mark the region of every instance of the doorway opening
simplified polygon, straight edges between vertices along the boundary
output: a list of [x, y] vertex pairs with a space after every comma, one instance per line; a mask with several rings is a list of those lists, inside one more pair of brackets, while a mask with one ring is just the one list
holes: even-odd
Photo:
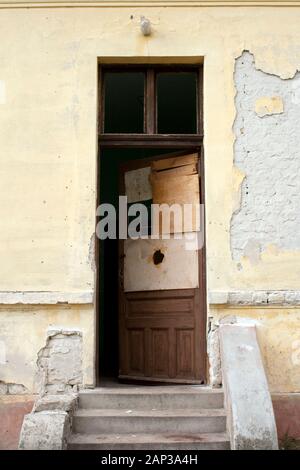
[[[199, 258], [199, 271], [198, 286], [192, 288], [198, 294], [191, 300], [189, 289], [163, 289], [159, 292], [147, 286], [140, 291], [132, 289], [120, 295], [120, 266], [124, 259], [124, 253], [120, 256], [120, 240], [107, 238], [98, 242], [98, 279], [97, 283], [98, 339], [98, 371], [99, 383], [108, 378], [187, 383], [204, 383], [206, 378], [205, 371], [206, 356], [205, 335], [205, 262], [203, 249]], [[119, 196], [122, 192], [122, 178], [124, 168], [138, 168], [144, 162], [171, 156], [200, 154], [202, 147], [202, 68], [194, 67], [171, 66], [117, 67], [102, 67], [99, 72], [101, 79], [99, 134], [98, 187], [98, 202], [112, 204], [117, 210]], [[165, 373], [158, 373], [158, 377], [146, 370], [153, 359], [158, 357], [166, 351], [162, 346], [165, 341], [172, 343], [171, 329], [181, 342], [181, 351], [174, 352], [172, 361], [182, 364], [193, 361], [199, 365], [192, 368], [198, 373], [192, 378], [165, 377]], [[120, 311], [126, 316], [131, 308], [129, 297], [137, 296], [140, 300], [134, 299], [134, 305], [141, 309], [133, 313], [137, 319], [145, 314], [145, 305], [150, 306], [146, 323], [151, 315], [159, 314], [158, 304], [164, 309], [160, 296], [164, 296], [163, 292], [167, 292], [166, 302], [174, 307], [168, 312], [169, 322], [167, 336], [165, 336], [164, 319], [161, 325], [152, 328], [152, 336], [147, 337], [150, 329], [143, 324], [125, 331], [120, 320]], [[187, 333], [188, 327], [181, 329], [176, 327], [175, 312], [180, 312], [180, 306], [191, 304], [199, 318], [197, 328], [203, 330], [190, 337]], [[153, 252], [153, 264], [158, 268], [165, 264], [165, 253], [158, 249]], [[201, 175], [201, 193], [204, 194], [203, 175], [203, 161], [200, 160], [197, 170]], [[126, 355], [132, 369], [127, 373], [121, 363]], [[150, 341], [152, 350], [156, 348], [158, 356], [149, 357], [147, 346]], [[184, 356], [189, 349], [193, 350], [191, 359], [183, 357], [181, 363], [178, 357], [178, 353]], [[149, 295], [156, 299], [149, 303]], [[143, 372], [138, 370], [142, 362]], [[166, 368], [174, 367], [167, 363]], [[168, 351], [170, 359], [173, 353]], [[147, 284], [147, 273], [144, 282]], [[200, 343], [196, 346], [195, 339]]]
[[[98, 286], [99, 292], [99, 314], [100, 326], [99, 330], [100, 338], [100, 348], [99, 357], [100, 377], [107, 379], [114, 379], [118, 377], [119, 369], [119, 334], [118, 323], [119, 301], [118, 293], [119, 289], [119, 254], [118, 239], [111, 239], [99, 240], [99, 258], [98, 262], [99, 270], [99, 282]], [[159, 154], [169, 153], [173, 149], [119, 148], [105, 148], [101, 151], [100, 166], [100, 174], [99, 197], [100, 203], [108, 203], [117, 208], [120, 191], [119, 185], [120, 173], [120, 167], [125, 163], [147, 158]]]

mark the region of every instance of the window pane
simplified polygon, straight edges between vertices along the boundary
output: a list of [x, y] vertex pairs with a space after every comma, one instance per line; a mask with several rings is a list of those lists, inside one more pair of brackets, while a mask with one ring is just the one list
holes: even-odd
[[163, 72], [157, 74], [157, 131], [161, 134], [189, 134], [197, 133], [197, 72]]
[[106, 72], [104, 78], [105, 88], [105, 107], [104, 132], [109, 133], [143, 133], [144, 123], [144, 72]]

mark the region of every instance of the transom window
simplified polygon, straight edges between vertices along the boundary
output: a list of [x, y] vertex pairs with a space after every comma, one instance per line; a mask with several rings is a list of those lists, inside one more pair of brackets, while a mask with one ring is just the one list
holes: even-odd
[[119, 67], [101, 67], [101, 100], [100, 105], [101, 113], [100, 117], [99, 130], [104, 142], [109, 139], [120, 140], [129, 135], [135, 135], [141, 139], [152, 136], [154, 140], [158, 140], [159, 136], [164, 139], [168, 136], [171, 140], [190, 137], [194, 143], [202, 138], [202, 67], [180, 67], [171, 66], [167, 67], [155, 66], [132, 67], [128, 66], [123, 68]]

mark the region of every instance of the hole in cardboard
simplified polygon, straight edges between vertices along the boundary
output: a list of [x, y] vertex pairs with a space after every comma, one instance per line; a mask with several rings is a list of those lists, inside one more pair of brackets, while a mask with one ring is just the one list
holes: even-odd
[[160, 262], [161, 264], [164, 258], [164, 254], [161, 251], [160, 249], [158, 250], [156, 250], [153, 255], [153, 263], [156, 265], [160, 264]]

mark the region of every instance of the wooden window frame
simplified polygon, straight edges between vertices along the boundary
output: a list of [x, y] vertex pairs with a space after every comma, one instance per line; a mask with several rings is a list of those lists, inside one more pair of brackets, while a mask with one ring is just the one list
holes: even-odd
[[[124, 65], [101, 65], [99, 69], [99, 119], [98, 134], [99, 146], [103, 148], [124, 147], [130, 148], [139, 147], [153, 148], [196, 149], [201, 148], [203, 140], [203, 68], [200, 64], [195, 66], [191, 65], [184, 66], [180, 65]], [[157, 110], [156, 77], [159, 72], [176, 72], [181, 73], [190, 71], [197, 72], [197, 133], [191, 134], [157, 134], [157, 123], [156, 108]], [[144, 133], [104, 133], [105, 108], [105, 95], [104, 76], [106, 71], [115, 72], [124, 72], [129, 70], [135, 72], [145, 72], [144, 107]]]

